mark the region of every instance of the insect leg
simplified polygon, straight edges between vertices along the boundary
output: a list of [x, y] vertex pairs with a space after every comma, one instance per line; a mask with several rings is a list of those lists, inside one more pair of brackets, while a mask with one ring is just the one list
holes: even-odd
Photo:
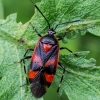
[[25, 55], [29, 52], [27, 51], [34, 51], [34, 49], [30, 48], [28, 49], [27, 49], [24, 55], [25, 58], [27, 56]]
[[58, 93], [63, 79], [65, 71], [65, 67], [59, 62], [58, 61], [58, 65], [62, 67], [63, 69], [63, 71], [61, 79], [59, 83], [58, 90], [57, 88], [57, 93]]
[[[79, 20], [73, 20], [75, 21], [61, 23], [56, 25], [55, 29], [54, 30], [56, 30], [56, 28], [60, 25], [72, 23], [81, 21]], [[61, 38], [57, 39], [60, 40], [64, 40], [62, 39], [66, 36], [67, 30], [69, 30], [70, 27], [66, 29], [66, 31]]]
[[35, 49], [29, 48], [31, 49], [27, 49], [23, 57], [20, 61], [21, 62], [23, 62], [24, 66], [24, 70], [26, 75], [26, 70], [25, 63], [25, 59], [28, 59], [32, 57], [30, 56], [26, 56], [28, 52], [29, 51], [33, 51]]
[[66, 35], [67, 31], [69, 28], [67, 28], [66, 31], [61, 38], [58, 39], [58, 41], [63, 40]]
[[36, 32], [39, 37], [42, 37], [38, 32], [35, 27], [31, 24], [31, 21], [30, 24], [35, 32]]
[[19, 61], [21, 62], [25, 60], [26, 59], [30, 59], [32, 57], [30, 56], [26, 56], [24, 57]]
[[67, 50], [70, 52], [74, 55], [78, 57], [78, 55], [74, 53], [69, 49], [66, 47], [61, 47], [60, 50], [66, 49]]
[[[33, 51], [35, 49], [30, 49], [32, 48], [28, 49], [27, 49], [23, 57], [20, 61], [21, 62], [22, 62], [24, 66], [24, 71], [26, 75], [26, 70], [25, 59], [30, 59], [32, 57], [30, 56], [26, 56], [28, 52], [29, 51]], [[28, 79], [26, 77], [26, 81], [28, 85]]]
[[58, 41], [63, 40], [66, 35], [67, 32], [65, 32], [62, 37], [58, 39]]

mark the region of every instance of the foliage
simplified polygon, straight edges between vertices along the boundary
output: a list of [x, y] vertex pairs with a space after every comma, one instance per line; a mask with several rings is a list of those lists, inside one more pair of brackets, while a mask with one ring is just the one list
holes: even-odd
[[[44, 19], [36, 9], [34, 15], [29, 22], [28, 22], [24, 24], [20, 23], [17, 23], [16, 20], [17, 15], [16, 14], [12, 14], [8, 16], [5, 20], [0, 20], [0, 100], [31, 100], [35, 99], [31, 94], [28, 88], [28, 90], [24, 87], [19, 87], [23, 84], [25, 84], [25, 77], [24, 72], [22, 66], [19, 62], [25, 52], [25, 50], [29, 48], [30, 47], [34, 47], [38, 39], [37, 35], [29, 23], [30, 22], [33, 24], [41, 35], [45, 34], [48, 29], [48, 25]], [[38, 6], [49, 21], [51, 25], [51, 27], [55, 27], [56, 25], [57, 24], [74, 20], [80, 20], [80, 21], [72, 23], [61, 25], [57, 28], [57, 35], [55, 36], [61, 37], [64, 32], [66, 32], [67, 27], [69, 29], [65, 38], [66, 39], [76, 38], [79, 34], [84, 34], [88, 31], [90, 33], [95, 35], [100, 36], [100, 5], [100, 0], [69, 0], [61, 0], [57, 3], [55, 3], [55, 0], [42, 0], [41, 2], [37, 4]], [[60, 95], [64, 92], [69, 100], [99, 100], [100, 98], [100, 66], [95, 66], [95, 60], [91, 58], [91, 59], [87, 60], [86, 57], [87, 56], [89, 52], [78, 52], [77, 55], [80, 55], [77, 57], [72, 54], [64, 55], [60, 55], [60, 61], [66, 66], [66, 70], [63, 82], [60, 91], [61, 89]], [[53, 85], [56, 90], [62, 73], [62, 69], [58, 67], [58, 68]], [[23, 44], [19, 41], [22, 37], [25, 41]], [[27, 61], [27, 64], [29, 64], [29, 61]], [[42, 98], [38, 100], [42, 100], [44, 98]]]

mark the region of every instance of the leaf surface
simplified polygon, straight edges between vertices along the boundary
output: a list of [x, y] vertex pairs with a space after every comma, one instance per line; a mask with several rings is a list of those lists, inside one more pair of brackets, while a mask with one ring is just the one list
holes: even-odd
[[[16, 14], [12, 14], [8, 16], [5, 20], [0, 20], [0, 100], [31, 100], [35, 99], [32, 95], [30, 91], [29, 87], [25, 86], [19, 87], [22, 85], [26, 83], [25, 78], [25, 76], [22, 65], [18, 63], [23, 56], [25, 52], [29, 47], [33, 48], [35, 45], [39, 37], [37, 35], [29, 23], [30, 21], [32, 24], [38, 31], [41, 35], [46, 34], [48, 29], [48, 26], [45, 20], [36, 9], [35, 13], [31, 20], [23, 25], [22, 23], [16, 23], [16, 19], [17, 15]], [[93, 34], [99, 36], [100, 36], [99, 30], [100, 24], [100, 6], [100, 1], [98, 0], [79, 0], [81, 1], [73, 0], [61, 0], [57, 3], [55, 3], [55, 0], [42, 0], [41, 3], [37, 4], [50, 23], [51, 27], [55, 27], [58, 24], [64, 22], [68, 22], [74, 20], [80, 20], [80, 21], [68, 24], [61, 25], [57, 27], [57, 36], [61, 37], [62, 33], [66, 32], [66, 29], [69, 28], [68, 35], [64, 38], [72, 38], [77, 37], [78, 34], [82, 34], [87, 32], [88, 31]], [[61, 55], [60, 57], [60, 61], [66, 66], [66, 70], [61, 91], [64, 91], [67, 96], [70, 100], [100, 100], [100, 86], [99, 82], [100, 76], [100, 68], [99, 66], [95, 66], [95, 61], [96, 60], [92, 59], [87, 60], [86, 57], [88, 53], [89, 52], [79, 52], [80, 57], [76, 57], [72, 54], [66, 55]], [[53, 84], [56, 89], [59, 82], [60, 76], [61, 78], [62, 71], [59, 67], [53, 83]], [[23, 39], [25, 43], [23, 43], [19, 40]], [[28, 66], [30, 61], [28, 60], [26, 64]], [[43, 100], [43, 98], [38, 99]], [[80, 32], [82, 29], [82, 33]]]

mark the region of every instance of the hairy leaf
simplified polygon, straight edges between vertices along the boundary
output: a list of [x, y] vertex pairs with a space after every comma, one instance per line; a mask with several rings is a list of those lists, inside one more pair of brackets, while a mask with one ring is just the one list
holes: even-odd
[[[64, 55], [62, 55], [60, 56], [60, 60], [65, 67], [66, 71], [65, 72], [64, 78], [62, 83], [60, 91], [64, 91], [69, 99], [70, 100], [99, 100], [100, 98], [100, 81], [99, 83], [100, 79], [100, 66], [96, 66], [95, 64], [95, 60], [92, 58], [88, 60], [87, 61], [86, 57], [88, 53], [89, 52], [79, 52], [81, 53], [76, 53], [76, 54], [81, 57], [77, 57], [72, 54]], [[57, 74], [55, 78], [54, 85], [53, 83], [54, 87], [57, 87], [59, 83], [61, 75], [62, 75], [63, 69], [61, 71], [61, 68], [59, 67], [56, 74]]]
[[[16, 23], [16, 19], [17, 15], [16, 14], [12, 14], [8, 16], [5, 20], [0, 20], [0, 100], [31, 100], [35, 99], [32, 95], [30, 91], [29, 86], [21, 86], [26, 83], [25, 76], [22, 65], [19, 62], [20, 60], [23, 56], [25, 52], [29, 47], [33, 48], [35, 45], [39, 37], [37, 35], [29, 23], [29, 22], [33, 23], [32, 24], [37, 30], [41, 35], [46, 34], [48, 29], [48, 25], [45, 20], [37, 10], [35, 8], [35, 13], [31, 20], [25, 24], [20, 23]], [[69, 34], [64, 38], [72, 38], [77, 37], [78, 34], [85, 34], [87, 30], [88, 31], [93, 34], [99, 36], [100, 36], [99, 29], [100, 31], [100, 23], [99, 25], [100, 19], [100, 6], [100, 1], [98, 0], [78, 0], [61, 0], [57, 3], [55, 3], [55, 0], [42, 0], [41, 3], [37, 4], [40, 9], [46, 17], [50, 24], [54, 29], [57, 24], [58, 24], [75, 20], [81, 20], [73, 23], [67, 23], [63, 25], [59, 25], [57, 28], [57, 36], [61, 37], [64, 32], [66, 32], [66, 28]], [[89, 52], [79, 52], [79, 57], [75, 57], [73, 54], [65, 55], [61, 55], [60, 57], [60, 61], [66, 66], [66, 70], [63, 82], [61, 87], [61, 91], [64, 91], [67, 96], [70, 100], [100, 100], [100, 86], [99, 81], [100, 73], [99, 75], [100, 68], [99, 66], [95, 66], [95, 61], [96, 60], [92, 59], [87, 60], [86, 57], [88, 53]], [[57, 90], [57, 85], [61, 76], [62, 72], [63, 71], [59, 68], [58, 68], [55, 79], [53, 83], [54, 86]], [[30, 61], [27, 61], [27, 66], [28, 66]], [[38, 99], [43, 100], [43, 98]]]

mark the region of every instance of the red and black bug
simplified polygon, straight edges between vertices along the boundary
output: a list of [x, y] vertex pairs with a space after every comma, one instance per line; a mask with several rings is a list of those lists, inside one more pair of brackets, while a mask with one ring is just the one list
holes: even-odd
[[[66, 33], [66, 32], [64, 33], [62, 37], [57, 39], [54, 35], [55, 33], [56, 35], [56, 31], [55, 31], [58, 26], [62, 24], [66, 24], [64, 23], [63, 23], [56, 25], [54, 29], [51, 28], [50, 25], [49, 21], [46, 18], [37, 6], [36, 4], [35, 4], [31, 1], [34, 5], [36, 8], [44, 18], [46, 21], [48, 25], [49, 29], [47, 32], [49, 33], [43, 36], [42, 37], [31, 23], [30, 23], [32, 27], [40, 38], [37, 43], [34, 49], [28, 49], [24, 55], [25, 56], [21, 59], [21, 62], [25, 63], [24, 64], [24, 70], [26, 74], [27, 72], [26, 73], [25, 59], [31, 58], [30, 66], [28, 71], [28, 75], [26, 79], [28, 84], [29, 82], [31, 85], [31, 91], [33, 95], [37, 98], [42, 97], [46, 92], [47, 86], [48, 88], [51, 84], [54, 78], [54, 76], [56, 72], [57, 67], [58, 65], [62, 67], [63, 68], [63, 72], [60, 82], [61, 85], [61, 81], [62, 82], [65, 71], [65, 67], [59, 62], [59, 50], [65, 49], [71, 52], [72, 54], [72, 51], [65, 47], [61, 47], [60, 49], [59, 44], [59, 42], [58, 41], [63, 39], [65, 37]], [[32, 56], [26, 56], [28, 51], [33, 51], [33, 52]], [[79, 21], [80, 20], [75, 20], [77, 21], [67, 22], [65, 23], [70, 23]], [[57, 91], [58, 93], [59, 91], [60, 85], [59, 84]]]

